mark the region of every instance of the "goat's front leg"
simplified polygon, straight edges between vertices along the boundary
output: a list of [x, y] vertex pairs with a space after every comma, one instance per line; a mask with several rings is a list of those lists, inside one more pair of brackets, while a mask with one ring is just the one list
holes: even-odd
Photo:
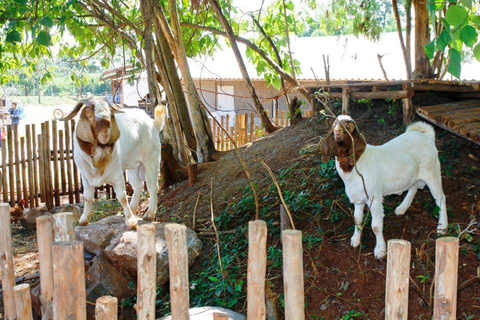
[[83, 196], [84, 194], [84, 207], [83, 212], [79, 221], [79, 225], [84, 226], [88, 225], [89, 224], [92, 213], [92, 207], [94, 195], [95, 188], [89, 185], [87, 181], [83, 179], [82, 180], [82, 181], [84, 189]]
[[383, 226], [384, 210], [382, 202], [382, 198], [380, 195], [377, 200], [374, 199], [370, 208], [372, 216], [372, 229], [376, 237], [376, 245], [374, 251], [374, 256], [379, 259], [386, 257], [386, 246], [385, 241], [383, 235]]
[[124, 211], [125, 220], [126, 224], [129, 229], [134, 229], [136, 228], [138, 224], [137, 219], [134, 215], [128, 203], [125, 190], [125, 182], [122, 175], [121, 179], [117, 179], [117, 182], [114, 183], [113, 187], [119, 201]]
[[354, 205], [355, 207], [354, 214], [355, 230], [353, 235], [351, 239], [351, 246], [355, 248], [359, 245], [361, 241], [361, 237], [363, 226], [363, 219], [365, 203], [355, 203]]

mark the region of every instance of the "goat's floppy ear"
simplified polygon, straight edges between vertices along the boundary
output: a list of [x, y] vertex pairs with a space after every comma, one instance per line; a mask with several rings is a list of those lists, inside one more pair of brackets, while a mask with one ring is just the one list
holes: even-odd
[[[350, 148], [350, 159], [349, 161], [351, 166], [355, 165], [355, 161], [359, 161], [358, 160], [365, 150], [366, 148], [366, 141], [364, 135], [359, 132], [358, 127], [354, 126], [356, 127], [352, 133], [353, 140], [354, 142]], [[352, 150], [353, 146], [356, 149]]]
[[329, 132], [326, 137], [324, 137], [320, 143], [320, 150], [322, 154], [322, 161], [326, 163], [327, 162], [333, 157], [335, 149], [335, 143], [333, 135], [333, 132]]
[[120, 131], [119, 129], [114, 115], [112, 113], [111, 120], [111, 127], [109, 144], [113, 144], [114, 143], [119, 139], [120, 135]]
[[96, 139], [92, 130], [90, 122], [86, 114], [89, 110], [88, 111], [86, 107], [82, 112], [79, 120], [76, 127], [76, 134], [78, 138], [84, 142], [86, 142], [92, 144], [92, 145], [96, 145]]

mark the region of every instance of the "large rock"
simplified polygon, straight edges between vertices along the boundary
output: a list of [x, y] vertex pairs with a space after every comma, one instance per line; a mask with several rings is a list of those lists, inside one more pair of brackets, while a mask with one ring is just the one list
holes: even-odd
[[[129, 282], [120, 271], [116, 269], [112, 263], [102, 254], [98, 254], [94, 259], [86, 272], [86, 289], [87, 301], [95, 301], [100, 297], [108, 295], [117, 297], [119, 302], [124, 298], [132, 296], [136, 294], [129, 288]], [[94, 319], [95, 309], [94, 305], [87, 304], [87, 314], [89, 319]]]
[[32, 230], [36, 230], [36, 219], [39, 217], [46, 215], [51, 215], [51, 213], [44, 207], [40, 207], [42, 208], [33, 208], [27, 211], [20, 217], [19, 221], [21, 225], [25, 228]]
[[[218, 307], [196, 307], [198, 308], [193, 308], [189, 310], [189, 315], [190, 320], [209, 320], [214, 319], [213, 316], [214, 313], [219, 313], [227, 316], [229, 320], [246, 320], [245, 316], [227, 309], [222, 308]], [[165, 316], [157, 320], [172, 320], [172, 316]]]
[[[125, 223], [123, 216], [110, 216], [84, 227], [80, 226], [76, 228], [77, 239], [83, 241], [85, 249], [90, 252], [97, 254], [102, 253], [117, 267], [125, 270], [133, 276], [137, 275], [137, 232], [128, 229]], [[169, 278], [168, 263], [168, 255], [164, 229], [165, 223], [154, 223], [156, 231], [157, 275], [157, 285], [161, 285], [167, 282]], [[201, 251], [203, 245], [194, 231], [187, 228], [187, 245], [189, 256], [189, 262], [191, 265]], [[140, 225], [150, 222], [140, 220]]]

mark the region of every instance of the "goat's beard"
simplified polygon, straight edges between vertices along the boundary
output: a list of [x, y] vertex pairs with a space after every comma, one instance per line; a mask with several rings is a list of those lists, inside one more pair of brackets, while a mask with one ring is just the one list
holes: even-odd
[[340, 135], [334, 135], [334, 138], [336, 142], [343, 142], [344, 140], [344, 135], [342, 134]]
[[113, 148], [113, 146], [97, 146], [94, 153], [92, 157], [94, 167], [100, 170], [100, 175], [103, 175], [105, 168], [109, 161], [110, 161]]

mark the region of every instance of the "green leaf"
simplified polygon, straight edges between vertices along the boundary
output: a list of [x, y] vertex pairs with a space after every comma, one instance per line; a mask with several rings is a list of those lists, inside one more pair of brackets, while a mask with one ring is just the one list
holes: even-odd
[[476, 15], [473, 16], [472, 17], [471, 15], [470, 20], [473, 24], [480, 25], [480, 16]]
[[431, 59], [434, 57], [435, 49], [435, 39], [425, 46], [425, 52], [428, 58]]
[[477, 44], [474, 48], [474, 50], [473, 50], [475, 58], [479, 61], [480, 61], [480, 44]]
[[460, 39], [468, 46], [472, 48], [476, 42], [477, 40], [477, 32], [474, 27], [468, 25], [464, 27], [463, 27], [460, 32]]
[[5, 40], [8, 42], [12, 43], [19, 42], [21, 41], [21, 37], [20, 33], [16, 30], [12, 30], [8, 32]]
[[450, 62], [447, 71], [455, 77], [459, 79], [460, 79], [461, 67], [461, 54], [455, 49], [450, 49], [449, 52], [449, 58]]
[[53, 28], [53, 21], [51, 17], [50, 16], [46, 16], [42, 18], [40, 22], [43, 25], [51, 28], [52, 26]]
[[218, 278], [211, 276], [209, 276], [208, 279], [213, 282], [217, 282], [220, 280]]
[[459, 3], [460, 4], [461, 4], [471, 10], [472, 8], [472, 0], [460, 0]]
[[450, 33], [445, 30], [443, 30], [437, 40], [437, 42], [436, 44], [438, 49], [442, 51], [444, 51], [446, 46], [448, 45], [451, 39]]
[[453, 26], [458, 26], [462, 25], [465, 21], [468, 15], [468, 11], [463, 7], [458, 5], [451, 5], [447, 10], [446, 15], [446, 19], [449, 24]]
[[43, 30], [39, 32], [36, 38], [38, 43], [41, 45], [48, 46], [51, 44], [51, 37], [48, 32], [47, 32]]

